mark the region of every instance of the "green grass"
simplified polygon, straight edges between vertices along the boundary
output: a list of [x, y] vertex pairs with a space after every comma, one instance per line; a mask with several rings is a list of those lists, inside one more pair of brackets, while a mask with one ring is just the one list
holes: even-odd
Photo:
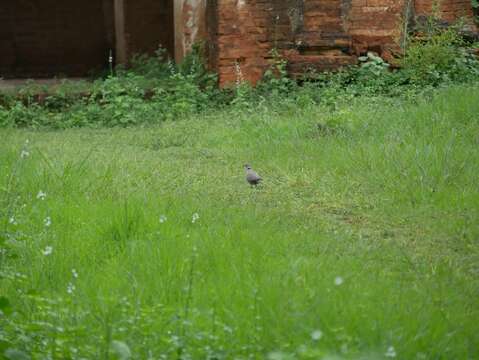
[[[0, 347], [21, 350], [37, 359], [94, 359], [127, 358], [126, 343], [134, 359], [296, 359], [382, 359], [394, 356], [399, 359], [479, 359], [479, 178], [479, 86], [467, 85], [440, 90], [434, 97], [415, 102], [361, 99], [332, 113], [315, 105], [283, 109], [216, 113], [145, 128], [48, 131], [0, 129], [1, 228], [8, 250], [1, 260], [0, 292], [11, 301], [13, 312], [0, 318]], [[256, 190], [245, 183], [242, 165], [249, 162], [266, 180]], [[28, 146], [29, 157], [19, 157], [23, 146]], [[40, 190], [47, 194], [44, 200], [36, 198]], [[53, 249], [50, 255], [42, 255], [48, 245]], [[46, 217], [51, 217], [51, 226], [45, 226]], [[191, 221], [196, 212], [200, 219]]]

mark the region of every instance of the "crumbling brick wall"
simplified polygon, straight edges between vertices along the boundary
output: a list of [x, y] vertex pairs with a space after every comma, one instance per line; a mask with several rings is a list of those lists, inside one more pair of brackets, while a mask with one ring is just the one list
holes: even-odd
[[348, 15], [349, 23], [348, 33], [351, 34], [353, 51], [357, 54], [372, 50], [383, 56], [388, 56], [390, 51], [397, 51], [399, 45], [402, 32], [402, 22], [406, 12], [407, 0], [352, 0], [350, 11]]
[[[256, 83], [271, 63], [271, 49], [276, 49], [288, 61], [290, 74], [298, 75], [309, 69], [329, 70], [343, 65], [355, 63], [357, 56], [369, 50], [375, 51], [387, 59], [400, 49], [401, 39], [407, 14], [422, 13], [431, 14], [433, 0], [246, 0], [217, 0], [216, 4], [218, 17], [216, 68], [222, 85], [233, 83], [239, 78]], [[440, 16], [450, 21], [462, 16], [472, 19], [472, 8], [470, 0], [440, 0]]]
[[471, 0], [415, 0], [415, 10], [416, 14], [421, 15], [433, 14], [442, 19], [451, 22], [455, 21], [460, 18], [464, 18], [466, 22], [470, 22], [472, 25], [473, 14], [473, 10], [471, 4]]
[[288, 61], [288, 71], [296, 77], [311, 69], [328, 70], [357, 62], [357, 56], [373, 49], [386, 59], [398, 51], [408, 15], [432, 13], [450, 22], [464, 16], [473, 28], [471, 0], [87, 0], [24, 0], [8, 1], [4, 0], [0, 9], [0, 76], [49, 76], [61, 73], [68, 75], [85, 75], [93, 68], [106, 68], [110, 49], [115, 50], [119, 62], [126, 62], [135, 53], [152, 53], [161, 45], [179, 61], [189, 51], [195, 42], [204, 39], [211, 69], [218, 72], [221, 85], [233, 83], [239, 78], [256, 83], [272, 62], [273, 48]]
[[355, 63], [358, 54], [371, 48], [379, 50], [395, 45], [400, 33], [399, 25], [405, 0], [239, 0], [235, 1], [225, 0], [219, 2], [218, 68], [221, 84], [233, 83], [237, 77], [237, 69], [240, 68], [245, 79], [254, 83], [260, 78], [264, 71], [270, 65], [271, 51], [274, 47], [288, 60], [290, 73], [298, 75], [309, 69], [332, 69], [342, 65]]

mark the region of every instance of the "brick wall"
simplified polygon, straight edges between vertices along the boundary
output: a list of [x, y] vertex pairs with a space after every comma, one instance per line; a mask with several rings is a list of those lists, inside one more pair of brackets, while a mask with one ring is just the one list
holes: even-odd
[[400, 34], [399, 26], [404, 0], [236, 0], [219, 0], [218, 5], [218, 68], [221, 84], [234, 82], [237, 76], [236, 71], [239, 65], [245, 80], [256, 82], [271, 62], [270, 50], [276, 47], [288, 61], [290, 73], [298, 75], [309, 69], [327, 70], [356, 62], [356, 55], [371, 48], [382, 50], [389, 45], [393, 47], [397, 38]]
[[5, 78], [12, 77], [44, 77], [62, 74], [73, 76], [84, 76], [91, 70], [104, 68], [107, 64], [109, 50], [112, 46], [112, 0], [15, 0], [15, 1], [1, 1], [0, 12], [0, 76]]
[[425, 14], [430, 14], [435, 10], [437, 16], [447, 21], [452, 22], [460, 18], [465, 18], [467, 22], [472, 20], [473, 10], [471, 4], [471, 0], [415, 0], [415, 10], [418, 15]]
[[[122, 48], [127, 58], [136, 53], [153, 53], [160, 44], [179, 60], [196, 40], [205, 39], [211, 68], [219, 73], [220, 83], [224, 85], [235, 82], [239, 76], [253, 83], [257, 82], [272, 62], [271, 49], [277, 49], [288, 62], [288, 69], [292, 75], [299, 75], [310, 69], [326, 70], [357, 62], [357, 56], [369, 50], [376, 51], [386, 58], [396, 51], [401, 38], [406, 4], [414, 4], [413, 14], [431, 13], [433, 0], [355, 0], [122, 0], [124, 27], [121, 32]], [[0, 76], [7, 77], [49, 76], [61, 73], [72, 76], [86, 75], [90, 69], [106, 68], [109, 50], [115, 48], [115, 34], [113, 0], [0, 0]], [[470, 0], [439, 0], [438, 15], [450, 22], [464, 15], [472, 23], [472, 8]]]
[[348, 17], [349, 24], [348, 31], [352, 38], [352, 43], [355, 53], [361, 53], [367, 51], [368, 49], [373, 50], [382, 55], [389, 51], [397, 51], [402, 31], [401, 23], [405, 12], [405, 8], [406, 4], [405, 0], [352, 0], [350, 11]]
[[[356, 62], [356, 56], [372, 49], [387, 59], [395, 52], [399, 51], [406, 8], [410, 1], [404, 0], [216, 0], [218, 18], [216, 67], [220, 77], [220, 84], [225, 85], [235, 82], [238, 76], [237, 70], [241, 69], [241, 77], [253, 83], [259, 80], [271, 62], [270, 52], [274, 47], [288, 60], [290, 73], [297, 76], [309, 68], [327, 70]], [[472, 9], [470, 0], [442, 0], [440, 4], [440, 16], [447, 20], [454, 20], [463, 15], [472, 20]], [[433, 0], [415, 0], [412, 11], [430, 13]]]

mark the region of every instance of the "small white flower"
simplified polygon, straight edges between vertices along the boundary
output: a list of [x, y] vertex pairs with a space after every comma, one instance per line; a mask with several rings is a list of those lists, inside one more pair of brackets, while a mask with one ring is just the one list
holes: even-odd
[[192, 223], [195, 223], [198, 219], [199, 221], [199, 215], [198, 213], [194, 213], [192, 217]]
[[385, 352], [385, 357], [388, 357], [393, 358], [397, 356], [395, 355], [397, 355], [395, 350], [393, 346], [389, 346], [386, 353]]
[[52, 222], [51, 223], [51, 219], [49, 216], [44, 219], [44, 223], [45, 227], [49, 227], [50, 226]]
[[37, 199], [44, 200], [46, 197], [46, 193], [41, 190], [40, 190], [37, 195]]
[[47, 256], [51, 255], [53, 251], [53, 247], [51, 246], [46, 246], [44, 250], [42, 250], [42, 254], [45, 256]]
[[25, 158], [29, 156], [31, 154], [26, 150], [22, 150], [20, 156], [22, 157], [20, 158]]
[[14, 216], [11, 216], [9, 219], [9, 223], [13, 225], [17, 225], [18, 224]]
[[76, 288], [74, 284], [70, 282], [67, 287], [67, 293], [72, 294], [75, 290]]
[[78, 278], [78, 274], [76, 270], [77, 269], [72, 269], [71, 272], [72, 272], [72, 276], [75, 278]]
[[312, 332], [311, 335], [312, 340], [317, 341], [321, 339], [323, 335], [322, 331], [320, 330], [316, 330]]
[[163, 223], [167, 221], [167, 217], [165, 215], [161, 215], [159, 219], [160, 223]]
[[337, 286], [339, 286], [343, 284], [344, 283], [344, 279], [340, 276], [337, 276], [334, 281], [334, 284]]

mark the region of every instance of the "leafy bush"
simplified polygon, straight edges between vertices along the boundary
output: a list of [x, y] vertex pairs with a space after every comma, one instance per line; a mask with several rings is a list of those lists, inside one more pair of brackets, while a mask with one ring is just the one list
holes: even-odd
[[271, 66], [265, 73], [262, 80], [258, 84], [256, 91], [264, 96], [280, 97], [291, 93], [292, 91], [297, 90], [297, 84], [288, 76], [287, 65], [287, 61], [279, 55], [276, 49], [273, 49], [270, 54], [272, 58]]
[[[219, 89], [217, 85], [217, 76], [209, 72], [204, 61], [202, 44], [196, 45], [191, 53], [178, 65], [168, 58], [165, 50], [159, 49], [153, 57], [143, 55], [135, 56], [130, 69], [118, 68], [107, 77], [96, 81], [87, 88], [84, 84], [76, 85], [62, 84], [53, 94], [34, 85], [26, 86], [17, 97], [2, 95], [0, 102], [0, 126], [67, 128], [89, 126], [126, 126], [154, 124], [167, 120], [174, 120], [214, 109], [232, 107], [233, 112], [253, 113], [259, 109], [275, 109], [294, 113], [299, 107], [304, 108], [319, 104], [335, 109], [341, 104], [360, 96], [413, 97], [443, 83], [477, 81], [479, 77], [479, 62], [473, 50], [474, 45], [466, 44], [462, 39], [458, 26], [446, 28], [438, 26], [434, 19], [428, 19], [419, 36], [412, 37], [400, 62], [401, 68], [394, 69], [373, 51], [359, 58], [359, 65], [347, 67], [334, 72], [317, 73], [311, 72], [298, 82], [288, 77], [287, 62], [275, 49], [271, 53], [271, 67], [266, 71], [262, 80], [254, 87], [243, 81], [240, 64], [237, 64], [237, 83], [233, 88]], [[39, 93], [45, 93], [40, 102]]]
[[441, 29], [434, 26], [427, 26], [423, 34], [412, 39], [402, 60], [402, 65], [406, 74], [410, 77], [412, 81], [421, 84], [428, 84], [437, 85], [443, 81], [458, 80], [467, 80], [468, 77], [479, 74], [479, 64], [478, 60], [466, 46], [459, 33], [457, 27], [450, 27], [446, 29]]
[[131, 67], [127, 70], [120, 68], [117, 71], [117, 75], [123, 75], [126, 73], [133, 73], [137, 75], [141, 75], [146, 78], [155, 79], [163, 79], [168, 77], [171, 72], [174, 72], [175, 68], [174, 62], [168, 58], [168, 55], [165, 49], [160, 48], [155, 52], [155, 56], [149, 56], [146, 54], [138, 54], [133, 57], [131, 61]]

